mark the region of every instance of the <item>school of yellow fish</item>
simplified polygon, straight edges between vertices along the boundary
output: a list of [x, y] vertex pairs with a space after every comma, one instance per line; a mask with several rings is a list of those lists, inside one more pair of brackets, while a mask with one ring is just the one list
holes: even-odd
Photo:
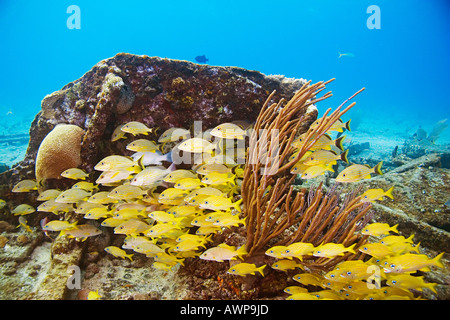
[[[444, 251], [432, 259], [419, 251], [420, 243], [414, 244], [413, 240], [414, 234], [407, 238], [391, 233], [398, 233], [396, 225], [392, 227], [385, 223], [372, 223], [364, 227], [360, 234], [376, 237], [379, 241], [366, 243], [356, 250], [354, 246], [346, 247], [341, 244], [327, 243], [315, 247], [310, 243], [295, 242], [287, 246], [278, 246], [270, 248], [266, 251], [266, 255], [279, 259], [270, 267], [283, 271], [299, 269], [300, 273], [293, 276], [293, 280], [298, 282], [301, 286], [288, 286], [284, 291], [289, 294], [288, 300], [345, 300], [403, 300], [418, 299], [411, 290], [421, 291], [425, 288], [435, 293], [436, 283], [429, 283], [424, 281], [422, 276], [413, 275], [418, 271], [425, 272], [430, 271], [430, 267], [444, 267], [440, 260], [444, 254]], [[337, 264], [335, 268], [328, 272], [306, 272], [302, 262], [304, 258], [323, 257], [332, 258], [349, 253], [355, 254], [359, 252], [363, 253], [368, 259], [347, 260]]]
[[[121, 247], [109, 246], [104, 250], [115, 257], [132, 261], [135, 252], [153, 258], [153, 267], [163, 270], [173, 270], [176, 265], [183, 266], [185, 258], [198, 257], [204, 260], [224, 262], [243, 258], [246, 254], [245, 245], [238, 248], [223, 243], [215, 247], [208, 245], [215, 233], [233, 226], [246, 226], [246, 221], [240, 217], [241, 211], [240, 187], [243, 175], [243, 165], [238, 165], [240, 159], [245, 159], [245, 149], [238, 142], [243, 140], [252, 126], [242, 123], [224, 123], [191, 139], [190, 131], [182, 128], [171, 128], [162, 133], [156, 142], [149, 139], [134, 139], [125, 148], [136, 153], [130, 156], [110, 155], [98, 162], [93, 169], [101, 173], [95, 182], [90, 180], [93, 175], [78, 168], [72, 168], [63, 172], [60, 176], [77, 181], [69, 190], [48, 189], [39, 193], [37, 200], [43, 202], [36, 208], [24, 203], [15, 207], [12, 213], [19, 216], [20, 226], [31, 231], [24, 216], [36, 211], [52, 213], [56, 215], [72, 212], [82, 215], [88, 221], [84, 224], [70, 223], [62, 218], [46, 222], [41, 226], [44, 232], [57, 232], [61, 235], [82, 241], [103, 233], [88, 220], [101, 220], [101, 227], [113, 228], [115, 234], [127, 235]], [[412, 245], [412, 237], [386, 236], [377, 243], [369, 243], [362, 248], [344, 247], [340, 244], [327, 243], [316, 247], [309, 243], [294, 243], [286, 247], [271, 247], [265, 254], [279, 259], [271, 268], [282, 271], [299, 268], [304, 271], [302, 263], [304, 256], [326, 257], [330, 258], [359, 250], [372, 258], [368, 261], [356, 260], [342, 262], [333, 270], [323, 275], [305, 272], [296, 275], [293, 279], [303, 285], [287, 287], [284, 291], [290, 294], [289, 299], [311, 299], [414, 298], [409, 289], [434, 288], [433, 284], [424, 283], [421, 277], [412, 277], [411, 273], [432, 266], [442, 267], [439, 261], [442, 254], [432, 260], [418, 253], [419, 246]], [[292, 169], [291, 174], [298, 174], [303, 179], [311, 179], [332, 170], [339, 160], [348, 163], [347, 152], [342, 149], [345, 136], [333, 140], [328, 132], [315, 143]], [[353, 164], [339, 173], [335, 181], [345, 183], [371, 178], [371, 174], [381, 174], [381, 162], [372, 168], [363, 165]], [[117, 127], [110, 140], [132, 139], [139, 135], [155, 135], [155, 128], [149, 128], [143, 123], [133, 121]], [[260, 266], [242, 262], [229, 267], [228, 273], [241, 276], [259, 274], [263, 276], [266, 265]], [[361, 202], [371, 202], [393, 197], [391, 189], [369, 189], [361, 195]], [[362, 234], [377, 236], [385, 235], [397, 229], [374, 223], [363, 229]], [[189, 169], [177, 169], [173, 157], [181, 151], [195, 159]], [[14, 186], [12, 192], [29, 192], [37, 189], [38, 183], [33, 180], [23, 180]], [[367, 279], [373, 279], [371, 268], [379, 270], [376, 281], [384, 281], [387, 286], [368, 289], [372, 283]], [[306, 142], [304, 133], [293, 141], [294, 157]], [[345, 123], [340, 120], [328, 130], [340, 132], [350, 129], [350, 121]], [[304, 287], [309, 286], [321, 287], [320, 291], [310, 292]], [[310, 128], [321, 123], [319, 118]], [[166, 168], [162, 162], [173, 163]], [[170, 146], [170, 152], [162, 153]]]

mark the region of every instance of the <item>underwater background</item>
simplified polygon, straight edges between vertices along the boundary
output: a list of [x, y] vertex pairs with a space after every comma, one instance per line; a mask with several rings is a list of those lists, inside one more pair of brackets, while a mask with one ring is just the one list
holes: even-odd
[[[196, 56], [207, 55], [209, 65], [236, 66], [269, 74], [281, 74], [289, 77], [310, 79], [314, 82], [336, 78], [330, 88], [335, 96], [327, 100], [326, 107], [335, 107], [361, 87], [367, 88], [358, 98], [358, 107], [348, 113], [355, 127], [361, 125], [357, 132], [368, 137], [382, 133], [386, 147], [390, 150], [421, 127], [428, 133], [436, 122], [449, 117], [450, 92], [448, 86], [450, 44], [448, 40], [450, 4], [447, 0], [347, 1], [240, 1], [41, 1], [37, 2], [2, 0], [0, 4], [0, 44], [0, 64], [2, 72], [0, 79], [0, 135], [27, 134], [32, 120], [40, 109], [41, 100], [48, 94], [79, 78], [100, 60], [111, 57], [120, 52], [193, 61]], [[22, 159], [25, 153], [27, 137], [23, 136], [0, 160], [10, 166]], [[71, 14], [66, 12], [69, 5], [77, 5], [81, 11], [81, 29], [69, 29], [66, 23]], [[371, 4], [380, 8], [380, 29], [368, 29], [367, 22], [371, 14], [366, 11]], [[450, 143], [450, 130], [445, 130], [436, 144]], [[339, 58], [339, 53], [346, 54]]]
[[[342, 212], [348, 213], [348, 220], [325, 218], [337, 224], [322, 234], [315, 229], [316, 215], [310, 222], [294, 207], [301, 202], [294, 200], [290, 212], [302, 218], [294, 243], [305, 225], [312, 238], [305, 241], [323, 249], [318, 239], [345, 236], [344, 252], [352, 252], [350, 236], [369, 221], [387, 222], [387, 229], [360, 234], [373, 237], [400, 232], [412, 244], [405, 247], [407, 258], [420, 257], [434, 269], [411, 267], [419, 275], [426, 274], [426, 283], [405, 284], [411, 290], [428, 288], [422, 297], [429, 299], [450, 299], [450, 275], [448, 271], [450, 201], [449, 197], [450, 147], [448, 74], [450, 70], [448, 33], [450, 5], [448, 1], [230, 1], [52, 1], [32, 2], [0, 0], [0, 62], [2, 69], [0, 88], [0, 215], [0, 298], [79, 298], [95, 293], [108, 299], [225, 299], [283, 298], [293, 280], [307, 286], [325, 287], [326, 294], [338, 290], [322, 283], [308, 284], [293, 274], [292, 265], [273, 264], [265, 275], [263, 265], [285, 256], [272, 254], [268, 244], [257, 237], [262, 220], [243, 229], [237, 214], [214, 221], [212, 249], [226, 248], [235, 255], [246, 255], [256, 268], [236, 271], [216, 257], [193, 259], [210, 239], [204, 238], [193, 249], [172, 247], [172, 243], [158, 240], [163, 252], [180, 252], [175, 261], [164, 261], [139, 247], [122, 243], [123, 236], [148, 227], [148, 219], [125, 219], [130, 228], [113, 237], [110, 222], [91, 221], [105, 218], [104, 212], [93, 218], [84, 206], [86, 194], [94, 198], [102, 194], [108, 202], [98, 202], [100, 209], [117, 208], [110, 199], [127, 202], [161, 214], [151, 228], [164, 226], [165, 213], [182, 214], [168, 209], [189, 200], [153, 198], [139, 188], [154, 178], [128, 185], [129, 173], [117, 183], [126, 191], [117, 197], [109, 188], [112, 177], [100, 176], [94, 184], [68, 188], [76, 179], [92, 180], [98, 156], [151, 148], [148, 144], [141, 146], [120, 138], [150, 133], [162, 141], [160, 161], [168, 161], [170, 146], [153, 130], [128, 121], [137, 120], [162, 128], [169, 124], [187, 128], [192, 120], [203, 119], [205, 127], [215, 127], [231, 115], [254, 121], [259, 98], [250, 98], [258, 91], [264, 98], [276, 87], [276, 99], [289, 95], [309, 79], [318, 92], [325, 87], [317, 82], [336, 78], [322, 94], [331, 90], [333, 96], [318, 104], [318, 118], [329, 108], [334, 109], [358, 90], [365, 88], [354, 100], [357, 106], [333, 119], [333, 147], [343, 151], [336, 160], [353, 163], [345, 169], [349, 177], [343, 180], [342, 164], [337, 165], [332, 173], [317, 172], [317, 179], [293, 177], [294, 171], [281, 170], [295, 186], [297, 195], [322, 206], [343, 197]], [[277, 190], [244, 183], [263, 180], [250, 170], [237, 168], [233, 175], [218, 183], [229, 196], [215, 206], [201, 207], [206, 210], [239, 209], [243, 200], [245, 217], [261, 216], [251, 201], [258, 190], [269, 203], [277, 203]], [[50, 179], [46, 191], [74, 192], [73, 199], [56, 199], [55, 209], [41, 199], [45, 177]], [[66, 282], [67, 265], [83, 268], [83, 289], [76, 293]], [[358, 204], [358, 212], [350, 205], [361, 190], [383, 194], [372, 205]], [[80, 126], [58, 128], [69, 137], [43, 139], [53, 125], [63, 121]], [[50, 161], [68, 153], [72, 166], [57, 160], [53, 166], [38, 164], [37, 146], [43, 159]], [[184, 235], [190, 236], [202, 223], [191, 217], [182, 223]], [[154, 163], [141, 157], [138, 165], [125, 165], [135, 173]], [[303, 275], [316, 272], [314, 263], [336, 255], [316, 255]], [[315, 120], [316, 114], [293, 104], [304, 113], [302, 127]], [[62, 164], [76, 171], [54, 176], [48, 172]], [[349, 270], [365, 267], [374, 262], [360, 260], [348, 265]], [[184, 153], [195, 153], [205, 145], [179, 146]], [[73, 222], [75, 214], [87, 214], [75, 220], [87, 222], [79, 230]], [[73, 28], [73, 8], [79, 9], [78, 27]], [[361, 245], [357, 254], [377, 257]], [[231, 112], [218, 96], [233, 100]], [[379, 298], [399, 298], [398, 294], [386, 291]], [[56, 231], [68, 232], [54, 239], [46, 233]], [[83, 127], [87, 131], [79, 150], [77, 146]], [[56, 147], [55, 139], [66, 141], [66, 147]], [[174, 164], [159, 174], [167, 175], [175, 168]], [[154, 91], [161, 84], [162, 94], [154, 98]], [[119, 247], [136, 251], [136, 255], [124, 253]], [[408, 298], [419, 298], [423, 295], [413, 291]], [[363, 180], [352, 169], [366, 172]], [[79, 178], [75, 167], [86, 169]], [[243, 69], [208, 67], [213, 66], [235, 66]], [[172, 262], [177, 265], [177, 272], [170, 273]], [[319, 210], [328, 217], [337, 212]], [[262, 277], [244, 277], [257, 271]], [[149, 64], [159, 64], [157, 74]], [[234, 128], [238, 141], [242, 130]], [[202, 81], [211, 85], [203, 92]], [[325, 271], [334, 271], [331, 261]], [[270, 209], [262, 213], [272, 219]], [[62, 214], [65, 220], [59, 220], [54, 214]], [[124, 163], [110, 165], [123, 169]], [[407, 259], [400, 254], [391, 259]], [[269, 121], [265, 125], [270, 126], [279, 121]], [[185, 185], [186, 191], [197, 186]], [[217, 132], [213, 137], [226, 138]], [[368, 282], [363, 276], [364, 291]], [[288, 215], [287, 224], [294, 223]], [[175, 187], [164, 190], [180, 191]]]

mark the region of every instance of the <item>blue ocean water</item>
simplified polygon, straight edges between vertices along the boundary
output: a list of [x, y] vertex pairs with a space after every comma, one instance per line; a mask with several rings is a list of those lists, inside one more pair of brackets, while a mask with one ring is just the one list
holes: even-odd
[[[329, 0], [303, 1], [297, 0], [261, 1], [160, 1], [70, 0], [46, 1], [0, 0], [0, 65], [2, 72], [0, 79], [0, 135], [12, 128], [26, 127], [40, 109], [40, 103], [44, 96], [79, 78], [97, 62], [121, 52], [194, 61], [195, 56], [206, 54], [210, 65], [235, 66], [261, 71], [266, 74], [282, 74], [288, 77], [311, 79], [313, 82], [337, 78], [328, 88], [335, 94], [320, 106], [322, 112], [329, 107], [335, 107], [363, 86], [367, 89], [356, 98], [357, 108], [353, 112], [369, 127], [387, 129], [400, 126], [412, 134], [420, 125], [430, 131], [434, 123], [444, 118], [450, 118], [449, 61], [450, 2], [446, 0], [370, 0], [353, 0], [339, 1]], [[67, 21], [71, 14], [66, 11], [71, 4], [80, 7], [80, 29], [68, 29]], [[375, 4], [379, 9], [379, 29], [369, 29], [367, 23], [373, 12], [366, 9]], [[339, 53], [347, 53], [339, 59]]]

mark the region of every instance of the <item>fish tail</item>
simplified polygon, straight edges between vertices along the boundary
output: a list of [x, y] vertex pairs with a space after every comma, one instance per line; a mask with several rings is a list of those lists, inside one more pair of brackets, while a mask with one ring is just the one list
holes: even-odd
[[433, 265], [440, 268], [444, 268], [443, 264], [440, 261], [440, 260], [444, 254], [446, 252], [443, 252], [439, 254], [439, 255], [432, 259]]
[[356, 252], [355, 253], [354, 248], [356, 244], [355, 242], [354, 244], [347, 248], [348, 251], [355, 254]]
[[383, 161], [380, 161], [374, 168], [374, 173], [379, 174], [377, 175], [381, 175], [384, 173], [381, 171], [381, 167], [383, 163]]
[[227, 179], [231, 184], [235, 185], [235, 181], [236, 175], [232, 175], [229, 179]]
[[263, 271], [266, 266], [267, 265], [264, 265], [260, 267], [255, 270], [258, 271], [264, 278], [264, 274]]
[[130, 261], [134, 261], [133, 260], [132, 258], [133, 254], [127, 254], [129, 255], [125, 255]]
[[392, 194], [392, 192], [394, 188], [394, 187], [393, 185], [390, 189], [385, 192], [385, 196], [386, 196], [392, 199], [393, 200], [394, 198]]
[[419, 254], [420, 253], [419, 249], [420, 245], [420, 241], [416, 246], [415, 244], [415, 248], [411, 251], [413, 251]]
[[424, 287], [429, 289], [435, 293], [437, 293], [436, 289], [435, 288], [437, 284], [438, 283], [426, 283]]
[[236, 250], [237, 256], [241, 258], [243, 256], [248, 254], [247, 250], [245, 249], [245, 245], [243, 245]]
[[237, 211], [241, 213], [242, 211], [240, 207], [241, 202], [242, 204], [243, 199], [241, 198], [240, 200], [236, 201], [233, 205], [233, 206]]
[[348, 148], [343, 154], [342, 152], [340, 159], [348, 164], [349, 162], [347, 157], [348, 155]]
[[345, 127], [348, 131], [351, 131], [351, 129], [350, 125], [351, 119], [349, 120], [348, 121], [344, 123]]
[[398, 233], [397, 226], [398, 228], [398, 224], [396, 224], [390, 228], [390, 231], [397, 233]]
[[344, 151], [343, 144], [344, 139], [345, 141], [346, 136], [344, 136], [346, 135], [342, 136], [335, 140], [335, 146], [341, 150], [342, 151]]

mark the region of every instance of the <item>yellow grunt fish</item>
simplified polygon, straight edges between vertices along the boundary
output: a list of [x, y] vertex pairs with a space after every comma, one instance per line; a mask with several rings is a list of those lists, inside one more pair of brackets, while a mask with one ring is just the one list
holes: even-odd
[[319, 176], [323, 174], [327, 171], [334, 172], [332, 168], [332, 164], [327, 164], [329, 165], [322, 165], [310, 166], [306, 168], [305, 169], [301, 174], [300, 178], [303, 179], [311, 179]]
[[201, 181], [201, 182], [206, 184], [209, 185], [218, 185], [225, 184], [229, 183], [235, 185], [235, 180], [236, 176], [234, 175], [218, 173], [219, 172], [212, 172], [207, 174], [206, 174]]
[[19, 182], [15, 185], [11, 191], [14, 192], [29, 192], [33, 190], [37, 190], [38, 186], [36, 181], [34, 180], [26, 179], [28, 180], [23, 180]]
[[129, 143], [126, 147], [126, 149], [131, 151], [138, 152], [156, 152], [159, 148], [160, 147], [153, 142], [153, 141], [145, 139], [139, 139]]
[[63, 177], [75, 180], [85, 180], [89, 176], [84, 170], [77, 168], [71, 168], [62, 172], [61, 175]]
[[123, 156], [117, 155], [112, 155], [106, 157], [99, 162], [94, 166], [94, 169], [98, 171], [117, 171], [121, 170], [134, 171], [136, 167], [139, 168], [139, 166], [137, 162], [136, 162], [131, 158]]
[[62, 191], [55, 189], [49, 189], [40, 193], [36, 200], [39, 201], [46, 201], [51, 199], [55, 199]]
[[76, 202], [87, 200], [91, 195], [91, 193], [84, 190], [82, 189], [76, 188], [74, 189], [69, 189], [65, 191], [58, 195], [58, 196], [55, 200], [55, 202], [60, 203], [78, 203]]
[[333, 165], [337, 163], [337, 160], [341, 160], [347, 163], [348, 163], [347, 154], [348, 156], [348, 150], [341, 154], [338, 154], [333, 151], [322, 150], [318, 150], [316, 151], [315, 151], [306, 158], [303, 162], [303, 164], [308, 166], [325, 165], [331, 164]]
[[120, 128], [121, 131], [132, 134], [134, 136], [138, 135], [139, 134], [147, 135], [150, 133], [154, 133], [154, 128], [149, 128], [144, 124], [140, 122], [136, 121], [132, 121], [127, 123]]
[[109, 198], [120, 200], [128, 200], [141, 198], [148, 193], [146, 192], [148, 191], [142, 190], [139, 186], [127, 185], [122, 185], [113, 189], [108, 195]]
[[381, 168], [383, 161], [380, 161], [375, 167], [371, 168], [368, 166], [358, 164], [354, 164], [341, 171], [336, 178], [336, 182], [346, 183], [351, 182], [355, 182], [364, 179], [371, 179], [371, 172], [379, 175], [383, 175]]
[[113, 132], [111, 138], [111, 142], [117, 141], [121, 139], [127, 139], [126, 135], [125, 137], [125, 132], [121, 130], [121, 127], [125, 124], [120, 124], [122, 125], [117, 126]]
[[20, 215], [27, 215], [32, 213], [36, 211], [35, 208], [30, 205], [26, 204], [21, 204], [17, 206], [12, 210], [13, 215], [17, 216]]
[[304, 285], [309, 285], [320, 286], [323, 280], [323, 278], [319, 276], [312, 273], [302, 273], [293, 276], [293, 280], [294, 280]]
[[246, 131], [245, 131], [238, 126], [232, 123], [223, 123], [219, 125], [212, 129], [211, 134], [213, 136], [218, 137], [224, 139], [234, 139], [243, 140], [245, 135], [246, 135]]
[[392, 193], [394, 187], [392, 186], [390, 189], [385, 192], [383, 189], [371, 189], [367, 190], [360, 196], [361, 198], [361, 202], [375, 202], [375, 200], [383, 200], [385, 196], [394, 199]]
[[178, 145], [178, 149], [179, 149], [186, 152], [195, 153], [200, 153], [207, 152], [211, 153], [215, 146], [208, 141], [200, 138], [192, 138], [187, 140], [186, 140], [181, 143]]
[[189, 130], [183, 129], [185, 128], [181, 128], [173, 127], [175, 128], [170, 128], [163, 132], [159, 138], [157, 142], [164, 143], [177, 141], [180, 139], [186, 139], [190, 134]]

